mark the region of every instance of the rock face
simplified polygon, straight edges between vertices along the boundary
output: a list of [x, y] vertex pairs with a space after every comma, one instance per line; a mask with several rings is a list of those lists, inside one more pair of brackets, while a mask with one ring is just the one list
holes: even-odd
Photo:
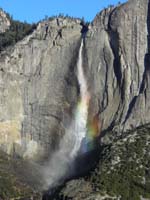
[[86, 51], [88, 71], [91, 73], [92, 81], [93, 100], [97, 100], [100, 104], [101, 112], [101, 117], [103, 120], [103, 129], [111, 128], [115, 127], [122, 130], [130, 129], [144, 123], [149, 122], [149, 100], [148, 102], [149, 95], [148, 82], [149, 48], [149, 14], [148, 12], [149, 4], [147, 0], [142, 1], [134, 0], [117, 7], [111, 7], [108, 9], [104, 10], [96, 16], [86, 38], [86, 43], [85, 47]]
[[6, 13], [4, 12], [2, 12], [4, 11], [0, 9], [0, 33], [4, 33], [9, 27], [10, 26], [10, 22], [8, 18], [7, 17]]
[[[51, 20], [40, 22], [36, 30], [14, 46], [7, 49], [0, 54], [0, 134], [1, 139], [0, 143], [3, 149], [9, 153], [14, 151], [26, 157], [50, 156], [51, 152], [56, 149], [68, 123], [70, 123], [73, 110], [77, 103], [79, 88], [76, 76], [76, 66], [83, 27], [80, 20], [76, 20], [69, 18], [55, 18]], [[100, 114], [102, 130], [113, 128], [117, 131], [131, 129], [145, 123], [150, 122], [149, 108], [150, 110], [149, 95], [149, 85], [150, 43], [149, 39], [150, 13], [150, 4], [148, 0], [133, 0], [116, 7], [111, 7], [104, 10], [96, 16], [85, 36], [83, 56], [84, 60], [84, 67], [88, 82], [92, 98], [89, 114], [92, 116], [99, 112]]]
[[[75, 70], [75, 65], [79, 47], [81, 34], [80, 33], [82, 28], [79, 20], [63, 19], [54, 19], [51, 21], [39, 23], [37, 30], [34, 31], [33, 34], [27, 37], [22, 41], [16, 44], [16, 46], [2, 52], [0, 58], [1, 67], [0, 74], [0, 122], [0, 132], [1, 138], [0, 142], [3, 147], [9, 153], [13, 151], [16, 151], [28, 157], [33, 155], [36, 157], [39, 148], [41, 153], [45, 150], [50, 154], [50, 150], [55, 148], [55, 144], [58, 144], [58, 140], [64, 133], [64, 129], [68, 114], [65, 113], [71, 113], [71, 108], [76, 104], [77, 92], [78, 91]], [[23, 149], [19, 148], [21, 142]]]

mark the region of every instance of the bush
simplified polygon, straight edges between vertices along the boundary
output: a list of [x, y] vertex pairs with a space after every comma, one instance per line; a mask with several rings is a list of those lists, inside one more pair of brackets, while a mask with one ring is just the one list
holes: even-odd
[[[145, 125], [145, 127], [141, 127], [136, 129], [121, 136], [123, 138], [115, 137], [114, 142], [113, 140], [108, 149], [106, 145], [102, 150], [99, 163], [96, 170], [87, 178], [92, 184], [93, 190], [97, 190], [101, 193], [106, 193], [110, 195], [110, 196], [114, 196], [121, 197], [121, 200], [130, 200], [128, 199], [136, 200], [140, 200], [142, 195], [145, 198], [150, 198], [150, 155], [149, 157], [150, 146], [148, 145], [150, 141], [149, 134], [150, 132], [149, 125]], [[112, 165], [112, 159], [114, 161], [115, 155], [119, 156], [120, 160], [117, 164]]]

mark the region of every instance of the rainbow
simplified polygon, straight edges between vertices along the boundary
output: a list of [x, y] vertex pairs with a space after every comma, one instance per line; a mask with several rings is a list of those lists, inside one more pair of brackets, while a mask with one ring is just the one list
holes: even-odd
[[[85, 153], [92, 150], [95, 146], [95, 142], [96, 140], [100, 135], [100, 125], [99, 112], [92, 117], [92, 119], [89, 115], [86, 120], [86, 129], [85, 138], [83, 138], [83, 141], [81, 145], [80, 151], [81, 153]], [[77, 106], [76, 115], [76, 116], [79, 120], [79, 115], [84, 113], [84, 110], [86, 110], [88, 114], [88, 110], [89, 110], [91, 96], [90, 96], [89, 92], [86, 92], [79, 101]]]
[[74, 119], [71, 125], [71, 129], [73, 129], [73, 133], [74, 143], [71, 153], [71, 157], [72, 157], [76, 156], [78, 152], [83, 153], [89, 151], [91, 151], [89, 150], [95, 146], [93, 146], [95, 141], [95, 140], [99, 135], [100, 131], [99, 122], [99, 117], [97, 113], [92, 119], [89, 119], [89, 109], [91, 96], [89, 91], [87, 81], [84, 73], [82, 56], [83, 44], [83, 39], [79, 50], [79, 56], [77, 66], [77, 75], [78, 81], [80, 88], [80, 95], [79, 100], [76, 107]]

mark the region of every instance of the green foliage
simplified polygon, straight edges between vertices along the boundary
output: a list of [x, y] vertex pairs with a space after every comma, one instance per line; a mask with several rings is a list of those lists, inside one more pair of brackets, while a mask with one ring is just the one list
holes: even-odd
[[7, 32], [1, 33], [0, 34], [0, 51], [1, 51], [8, 46], [13, 45], [20, 40], [21, 40], [27, 35], [28, 35], [33, 32], [33, 31], [36, 27], [36, 24], [29, 24], [26, 22], [22, 22], [14, 20], [13, 19], [8, 13], [7, 15], [8, 19], [9, 19], [11, 24], [8, 30], [5, 31]]
[[141, 196], [146, 199], [150, 199], [150, 137], [150, 124], [145, 125], [128, 132], [124, 133], [118, 133], [109, 131], [103, 138], [101, 142], [101, 150], [99, 156], [99, 161], [96, 168], [92, 172], [82, 179], [82, 178], [72, 183], [67, 184], [67, 187], [62, 190], [59, 194], [67, 194], [68, 200], [70, 196], [77, 197], [74, 199], [90, 199], [88, 200], [98, 199], [101, 197], [107, 200], [113, 199], [116, 200], [140, 200]]
[[[66, 19], [75, 20], [81, 20], [81, 22], [82, 22], [84, 18], [81, 19], [81, 18], [70, 16], [67, 14], [59, 13], [58, 15], [54, 15], [50, 17], [49, 18], [46, 14], [44, 20], [48, 20], [51, 21], [58, 18]], [[89, 22], [85, 22], [84, 20], [84, 22], [89, 24]], [[41, 19], [41, 21], [42, 21], [42, 20]]]
[[[21, 171], [22, 172], [24, 168], [27, 168], [27, 164], [21, 159], [19, 158], [17, 159], [10, 157], [0, 150], [0, 199], [3, 200], [13, 200], [34, 199], [38, 200], [41, 199], [40, 196], [40, 194], [32, 188], [30, 186], [25, 180], [25, 176], [22, 177]], [[15, 171], [18, 169], [20, 171]], [[29, 172], [25, 175], [27, 176]], [[30, 171], [32, 171], [31, 168]], [[25, 163], [25, 167], [24, 165]], [[34, 197], [35, 195], [35, 199]]]
[[[150, 147], [150, 136], [149, 138], [150, 130], [149, 126], [145, 127], [141, 127], [133, 131], [126, 133], [123, 135], [118, 137], [114, 137], [115, 139], [103, 148], [100, 157], [100, 161], [96, 170], [92, 172], [88, 179], [91, 183], [94, 191], [98, 191], [101, 194], [107, 194], [111, 196], [121, 197], [120, 200], [140, 200], [142, 195], [145, 198], [150, 198], [150, 153], [149, 155]], [[119, 156], [119, 161], [113, 164], [116, 156]]]

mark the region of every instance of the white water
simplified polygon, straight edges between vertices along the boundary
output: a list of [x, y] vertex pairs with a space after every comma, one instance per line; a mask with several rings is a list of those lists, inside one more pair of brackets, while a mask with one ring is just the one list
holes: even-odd
[[89, 95], [87, 83], [84, 73], [83, 66], [82, 54], [83, 46], [83, 40], [82, 40], [79, 52], [79, 54], [77, 66], [77, 76], [80, 88], [80, 104], [76, 111], [75, 119], [74, 120], [72, 129], [74, 130], [74, 142], [75, 140], [74, 146], [71, 153], [71, 156], [74, 157], [77, 155], [79, 150], [81, 146], [82, 141], [86, 136], [86, 129], [88, 114], [89, 99]]
[[88, 113], [89, 96], [87, 84], [84, 74], [82, 56], [83, 44], [83, 40], [82, 40], [79, 52], [79, 54], [77, 66], [77, 75], [80, 88], [80, 105], [76, 108], [74, 117], [71, 123], [66, 130], [66, 132], [63, 138], [60, 143], [58, 151], [55, 152], [49, 162], [43, 170], [44, 171], [44, 175], [46, 182], [46, 187], [51, 187], [58, 184], [59, 181], [65, 177], [65, 175], [69, 173], [72, 169], [72, 164], [80, 149], [82, 141], [86, 136], [86, 129]]
[[87, 82], [84, 74], [83, 65], [82, 53], [83, 49], [83, 41], [82, 39], [81, 44], [79, 51], [79, 54], [77, 66], [77, 76], [80, 87], [80, 92], [81, 102], [85, 97], [87, 94], [88, 96], [88, 91]]

